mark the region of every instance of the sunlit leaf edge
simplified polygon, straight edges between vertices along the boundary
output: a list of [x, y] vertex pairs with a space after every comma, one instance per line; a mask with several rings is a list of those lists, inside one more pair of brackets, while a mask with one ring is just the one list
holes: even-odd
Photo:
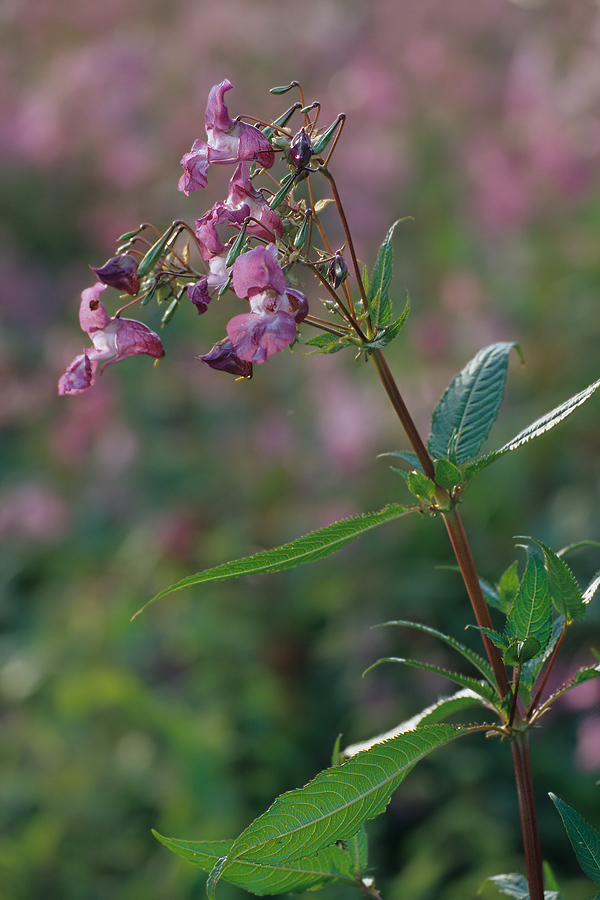
[[600, 884], [600, 833], [592, 826], [575, 810], [550, 791], [549, 796], [559, 812], [569, 839], [582, 869], [596, 884]]
[[187, 577], [160, 592], [135, 614], [134, 618], [155, 601], [168, 594], [186, 587], [203, 583], [219, 581], [248, 575], [263, 574], [280, 571], [323, 558], [340, 549], [370, 530], [384, 523], [421, 510], [420, 506], [406, 506], [399, 504], [391, 504], [377, 512], [364, 514], [339, 521], [278, 547], [219, 565]]

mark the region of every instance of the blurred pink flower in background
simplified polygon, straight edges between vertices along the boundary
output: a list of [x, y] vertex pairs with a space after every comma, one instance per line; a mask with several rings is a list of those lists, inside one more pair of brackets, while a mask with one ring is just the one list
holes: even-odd
[[0, 493], [0, 537], [5, 540], [26, 540], [44, 543], [51, 543], [62, 539], [70, 526], [70, 515], [68, 504], [52, 486], [37, 481], [29, 480], [19, 484], [5, 487]]

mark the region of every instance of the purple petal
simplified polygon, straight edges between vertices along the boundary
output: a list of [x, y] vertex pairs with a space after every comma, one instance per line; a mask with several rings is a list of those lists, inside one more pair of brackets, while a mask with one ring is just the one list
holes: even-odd
[[188, 286], [187, 291], [190, 301], [196, 306], [197, 310], [200, 315], [206, 312], [211, 301], [212, 297], [208, 290], [208, 278], [203, 276], [199, 281], [192, 285]]
[[58, 384], [58, 391], [59, 395], [64, 395], [79, 394], [86, 390], [94, 383], [95, 371], [97, 364], [90, 361], [87, 352], [76, 357], [61, 377]]
[[229, 339], [224, 339], [215, 345], [209, 353], [198, 358], [213, 369], [227, 372], [236, 376], [248, 378], [252, 376], [252, 363], [240, 359], [238, 356], [232, 343]]
[[237, 258], [233, 267], [233, 288], [238, 297], [245, 298], [272, 288], [278, 294], [284, 294], [287, 284], [282, 270], [277, 263], [277, 249], [275, 244], [270, 244], [266, 247], [261, 245]]
[[292, 315], [281, 311], [272, 314], [260, 315], [253, 313], [242, 314], [233, 318], [227, 325], [227, 333], [240, 359], [255, 363], [263, 363], [267, 357], [283, 349], [291, 344], [296, 334], [296, 321]]

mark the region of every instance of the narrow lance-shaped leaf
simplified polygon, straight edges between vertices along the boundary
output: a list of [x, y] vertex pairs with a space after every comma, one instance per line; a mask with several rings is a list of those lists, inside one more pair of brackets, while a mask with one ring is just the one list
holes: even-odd
[[393, 247], [392, 242], [394, 231], [400, 220], [398, 220], [390, 228], [380, 248], [370, 280], [368, 291], [368, 310], [371, 317], [373, 326], [376, 332], [385, 327], [391, 319], [391, 304], [389, 300], [388, 292], [391, 281], [393, 268]]
[[540, 644], [540, 649], [544, 649], [549, 641], [552, 629], [552, 613], [546, 573], [543, 562], [530, 548], [526, 547], [527, 559], [527, 565], [514, 603], [507, 620], [506, 633], [508, 637], [522, 643], [531, 638], [536, 638]]
[[550, 793], [549, 795], [561, 816], [563, 823], [580, 865], [583, 870], [596, 884], [600, 884], [600, 833], [594, 828], [577, 812], [554, 794]]
[[493, 462], [505, 454], [514, 450], [533, 439], [540, 436], [557, 425], [572, 413], [592, 396], [600, 386], [600, 378], [579, 393], [537, 420], [517, 434], [514, 438], [498, 450], [492, 452], [465, 466], [464, 471], [465, 481], [469, 480]]
[[497, 701], [497, 695], [495, 689], [488, 683], [460, 673], [454, 672], [435, 665], [408, 658], [392, 657], [387, 657], [379, 660], [366, 670], [367, 673], [380, 664], [390, 662], [404, 664], [408, 666], [425, 670], [430, 671], [442, 676], [464, 688], [467, 688], [480, 696], [490, 705], [495, 705]]
[[340, 521], [308, 534], [280, 547], [258, 553], [235, 561], [225, 563], [187, 577], [157, 594], [151, 601], [135, 614], [136, 616], [157, 599], [177, 590], [193, 585], [224, 580], [243, 576], [276, 572], [323, 558], [340, 549], [370, 530], [384, 523], [420, 509], [418, 506], [408, 507], [398, 504], [391, 504], [378, 512], [360, 515]]
[[486, 680], [493, 686], [495, 683], [495, 677], [492, 668], [485, 658], [480, 655], [452, 637], [429, 626], [416, 622], [408, 620], [391, 620], [378, 627], [395, 625], [396, 626], [412, 628], [437, 638], [441, 640], [454, 649], [472, 664], [475, 668], [479, 670]]
[[344, 749], [343, 755], [348, 758], [368, 749], [374, 745], [396, 737], [400, 734], [412, 731], [421, 726], [445, 722], [449, 716], [468, 709], [479, 708], [490, 708], [488, 704], [472, 690], [465, 688], [450, 696], [441, 698], [414, 716], [384, 733], [375, 736], [364, 741], [354, 743]]
[[475, 457], [495, 421], [504, 393], [509, 353], [517, 345], [513, 342], [499, 342], [482, 349], [453, 380], [433, 413], [429, 449], [432, 456], [437, 459], [446, 457], [459, 464]]
[[282, 795], [273, 804], [270, 809], [251, 824], [234, 843], [226, 857], [215, 866], [207, 886], [211, 897], [220, 878], [228, 880], [235, 875], [240, 866], [252, 862], [289, 865], [296, 861], [305, 859], [337, 841], [344, 841], [356, 834], [364, 822], [380, 814], [385, 809], [393, 791], [416, 763], [437, 748], [463, 735], [486, 729], [490, 726], [472, 726], [430, 725], [401, 735], [356, 755], [343, 764], [323, 771], [305, 787]]

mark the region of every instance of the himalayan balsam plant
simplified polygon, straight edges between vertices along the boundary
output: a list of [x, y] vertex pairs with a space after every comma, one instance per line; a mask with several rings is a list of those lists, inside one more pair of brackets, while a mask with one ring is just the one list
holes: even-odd
[[[565, 560], [571, 548], [555, 550], [533, 537], [518, 538], [526, 562], [521, 575], [516, 561], [493, 586], [479, 576], [458, 509], [466, 487], [488, 466], [559, 424], [596, 392], [600, 379], [537, 420], [496, 451], [479, 454], [502, 405], [509, 355], [521, 352], [514, 342], [499, 342], [483, 348], [452, 381], [433, 412], [428, 441], [417, 430], [383, 353], [408, 322], [409, 303], [394, 311], [391, 295], [393, 224], [370, 271], [359, 263], [330, 162], [345, 125], [343, 115], [322, 129], [319, 103], [306, 104], [299, 84], [272, 89], [277, 96], [294, 90], [300, 99], [270, 124], [250, 116], [231, 119], [224, 97], [233, 85], [227, 79], [211, 89], [205, 115], [207, 140], [197, 140], [183, 159], [179, 189], [187, 195], [205, 187], [213, 165], [232, 167], [228, 196], [190, 225], [175, 220], [162, 235], [146, 224], [121, 237], [116, 256], [95, 271], [98, 281], [82, 292], [79, 322], [93, 344], [73, 361], [59, 381], [59, 394], [78, 394], [90, 388], [104, 367], [137, 353], [158, 359], [164, 355], [162, 340], [145, 325], [123, 316], [124, 310], [158, 301], [165, 327], [183, 304], [192, 304], [201, 317], [226, 293], [234, 292], [243, 309], [228, 322], [225, 337], [199, 359], [206, 365], [245, 380], [273, 354], [298, 345], [307, 353], [334, 353], [346, 349], [372, 363], [411, 448], [393, 452], [412, 501], [337, 522], [277, 548], [194, 574], [160, 592], [154, 600], [188, 586], [286, 569], [328, 556], [372, 529], [414, 513], [425, 513], [445, 525], [482, 641], [482, 653], [475, 652], [453, 636], [401, 618], [386, 625], [420, 630], [443, 642], [470, 664], [471, 676], [412, 659], [385, 660], [437, 672], [459, 688], [390, 732], [356, 746], [334, 748], [332, 765], [304, 786], [282, 795], [237, 837], [216, 841], [190, 841], [156, 835], [168, 847], [208, 874], [207, 891], [212, 899], [222, 879], [257, 895], [301, 892], [339, 881], [370, 897], [379, 897], [369, 866], [365, 823], [383, 812], [410, 769], [434, 751], [471, 734], [502, 740], [512, 755], [526, 872], [490, 876], [499, 891], [513, 898], [559, 898], [559, 889], [540, 849], [530, 762], [530, 734], [554, 702], [568, 690], [600, 675], [600, 655], [549, 696], [547, 686], [568, 629], [582, 621], [600, 582], [600, 573], [582, 590]], [[600, 886], [600, 833], [563, 800], [550, 793], [584, 873]], [[320, 217], [327, 205], [336, 209], [344, 237], [342, 247], [332, 246]], [[305, 275], [317, 279], [319, 309], [310, 308], [302, 287]], [[123, 294], [120, 308], [111, 317], [101, 301], [108, 286]], [[467, 721], [474, 708], [479, 708], [484, 724], [456, 724], [457, 714]], [[272, 175], [276, 162], [283, 170], [282, 178]]]

